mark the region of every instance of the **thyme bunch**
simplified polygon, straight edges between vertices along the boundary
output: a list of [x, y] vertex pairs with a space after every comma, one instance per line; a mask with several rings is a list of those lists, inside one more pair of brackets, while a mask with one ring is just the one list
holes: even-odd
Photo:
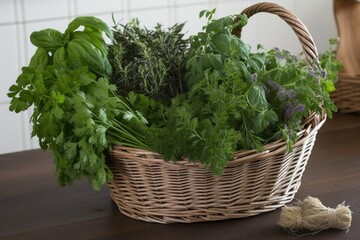
[[181, 32], [185, 24], [177, 24], [167, 29], [163, 29], [162, 25], [159, 24], [152, 30], [140, 27], [138, 19], [134, 19], [129, 23], [125, 25], [118, 24], [113, 28], [114, 40], [109, 49], [109, 58], [114, 69], [113, 78], [113, 82], [116, 86], [120, 95], [126, 95], [132, 91], [149, 97], [158, 100], [163, 103], [169, 103], [170, 99], [180, 93], [185, 91], [185, 85], [183, 76], [185, 72], [185, 65], [187, 58], [188, 41]]

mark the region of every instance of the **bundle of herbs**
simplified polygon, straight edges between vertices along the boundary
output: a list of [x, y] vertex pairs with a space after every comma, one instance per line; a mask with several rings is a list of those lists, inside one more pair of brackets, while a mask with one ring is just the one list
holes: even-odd
[[224, 168], [232, 158], [234, 152], [240, 150], [255, 149], [259, 151], [263, 150], [264, 145], [275, 140], [283, 139], [287, 143], [288, 151], [292, 150], [293, 145], [297, 139], [297, 133], [301, 128], [302, 121], [312, 113], [321, 113], [324, 108], [330, 118], [336, 107], [329, 97], [329, 91], [334, 89], [335, 74], [326, 75], [324, 70], [315, 62], [308, 66], [304, 60], [291, 55], [286, 51], [281, 51], [276, 48], [269, 51], [265, 51], [259, 48], [257, 53], [252, 53], [248, 44], [232, 34], [234, 28], [246, 25], [247, 17], [242, 15], [225, 17], [218, 19], [211, 19], [215, 11], [204, 11], [199, 15], [208, 17], [208, 24], [203, 28], [203, 32], [191, 37], [186, 76], [188, 91], [175, 97], [172, 101], [172, 105], [163, 112], [164, 119], [161, 124], [154, 124], [151, 128], [152, 134], [148, 144], [167, 159], [177, 160], [185, 157], [194, 162], [201, 161], [215, 174], [221, 174]]
[[[133, 110], [120, 98], [115, 93], [116, 87], [108, 82], [112, 72], [112, 68], [108, 59], [108, 49], [103, 36], [103, 32], [112, 40], [112, 33], [109, 27], [101, 20], [91, 17], [79, 17], [72, 21], [64, 33], [58, 31], [54, 29], [47, 29], [31, 33], [31, 42], [38, 47], [30, 62], [29, 66], [22, 68], [22, 72], [17, 79], [15, 84], [10, 87], [8, 95], [11, 99], [10, 110], [17, 112], [24, 111], [33, 105], [33, 112], [31, 118], [33, 126], [32, 136], [37, 136], [42, 150], [50, 149], [54, 156], [55, 170], [60, 184], [65, 185], [86, 176], [97, 191], [112, 175], [105, 162], [105, 153], [111, 150], [111, 145], [116, 144], [147, 149], [148, 148], [144, 143], [144, 133], [147, 127], [145, 118], [137, 111]], [[81, 26], [85, 27], [83, 31], [77, 29]]]
[[[322, 68], [315, 63], [310, 65], [284, 51], [277, 49], [266, 51], [260, 48], [257, 53], [252, 53], [249, 45], [232, 34], [233, 28], [246, 25], [247, 17], [239, 15], [213, 19], [214, 11], [203, 11], [199, 14], [208, 18], [208, 22], [202, 31], [186, 40], [182, 31], [184, 24], [177, 24], [164, 30], [159, 23], [153, 31], [140, 27], [137, 19], [125, 25], [116, 25], [112, 31], [101, 20], [91, 17], [80, 17], [71, 22], [64, 33], [50, 28], [31, 34], [31, 42], [38, 47], [28, 66], [24, 67], [15, 84], [11, 86], [8, 95], [11, 99], [10, 111], [20, 112], [34, 106], [31, 118], [33, 125], [32, 136], [37, 136], [42, 150], [50, 149], [54, 155], [56, 173], [61, 184], [65, 185], [86, 176], [96, 190], [113, 176], [106, 164], [105, 155], [115, 144], [159, 152], [165, 159], [175, 161], [186, 158], [193, 162], [202, 162], [215, 174], [221, 174], [236, 150], [254, 149], [261, 151], [264, 145], [272, 141], [282, 139], [287, 142], [289, 152], [295, 142], [303, 119], [312, 112], [321, 113], [324, 108], [329, 116], [336, 109], [329, 97], [329, 91], [334, 89], [337, 68], [333, 58], [327, 58], [325, 66], [332, 66], [326, 77]], [[104, 34], [112, 40], [110, 46], [105, 43]]]
[[177, 24], [165, 30], [160, 23], [152, 30], [140, 26], [138, 19], [134, 19], [126, 25], [117, 24], [114, 28], [114, 40], [110, 47], [110, 52], [109, 57], [114, 70], [113, 81], [116, 85], [120, 95], [125, 95], [131, 92], [139, 93], [166, 104], [174, 97], [178, 94], [185, 91], [186, 85], [184, 82], [185, 64], [187, 59], [188, 39], [185, 39], [182, 30], [185, 24]]

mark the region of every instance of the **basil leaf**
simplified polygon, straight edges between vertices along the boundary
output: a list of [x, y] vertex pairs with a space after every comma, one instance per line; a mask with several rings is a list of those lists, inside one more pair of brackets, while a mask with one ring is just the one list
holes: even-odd
[[265, 111], [261, 111], [253, 120], [253, 124], [254, 132], [258, 134], [265, 130], [269, 125], [278, 121], [278, 117], [276, 113], [272, 110], [263, 110]]
[[249, 65], [249, 70], [252, 72], [258, 72], [262, 70], [265, 70], [264, 66], [265, 62], [265, 58], [263, 54], [262, 55], [258, 53], [259, 54], [254, 54], [249, 57], [247, 61], [248, 67]]
[[102, 76], [111, 76], [112, 70], [110, 63], [108, 60], [106, 55], [102, 54], [102, 52], [93, 45], [85, 40], [77, 39], [72, 39], [68, 44], [67, 52], [69, 61], [72, 68], [79, 68], [85, 66], [89, 67], [90, 70]]
[[221, 55], [219, 54], [215, 54], [209, 53], [208, 56], [209, 54], [209, 59], [213, 68], [219, 70], [223, 69], [224, 65], [223, 64], [223, 60], [222, 62]]
[[92, 30], [96, 30], [99, 32], [104, 32], [111, 40], [113, 39], [113, 35], [111, 30], [108, 25], [101, 20], [97, 18], [89, 16], [81, 16], [83, 17], [78, 17], [71, 22], [70, 23], [67, 28], [66, 32], [73, 32], [78, 28], [81, 26], [83, 26]]
[[30, 36], [30, 40], [32, 44], [40, 48], [43, 48], [48, 51], [54, 51], [63, 46], [67, 43], [64, 39], [64, 35], [60, 32], [54, 29], [43, 29], [45, 30], [37, 31], [33, 32]]
[[107, 49], [106, 44], [101, 34], [101, 32], [85, 31], [83, 32], [77, 31], [72, 33], [71, 34], [71, 39], [79, 39], [87, 41], [94, 45], [96, 47], [105, 55], [107, 54]]
[[231, 16], [227, 16], [217, 20], [218, 21], [213, 21], [208, 24], [206, 28], [206, 33], [215, 32], [223, 32], [233, 24], [234, 21], [232, 17]]
[[250, 105], [258, 109], [266, 109], [268, 105], [268, 103], [266, 99], [264, 88], [254, 85], [248, 89], [246, 93], [247, 94], [247, 98]]
[[64, 47], [60, 47], [62, 48], [57, 49], [53, 56], [53, 64], [56, 69], [69, 69], [69, 64], [67, 59], [66, 52]]
[[48, 53], [45, 49], [41, 48], [38, 48], [35, 53], [32, 57], [29, 64], [29, 67], [32, 68], [42, 67], [42, 68], [48, 65], [49, 63], [49, 57]]
[[232, 41], [232, 36], [230, 36], [226, 34], [218, 34], [214, 35], [214, 36], [212, 40], [214, 48], [215, 46], [216, 51], [222, 54], [227, 56], [230, 55], [231, 51], [229, 47], [230, 47], [231, 39]]

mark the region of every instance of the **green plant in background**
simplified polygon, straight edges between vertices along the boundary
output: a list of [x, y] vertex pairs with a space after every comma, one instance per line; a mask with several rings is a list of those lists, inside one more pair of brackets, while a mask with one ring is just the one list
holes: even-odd
[[[146, 128], [146, 120], [138, 111], [134, 111], [123, 101], [115, 95], [116, 87], [109, 84], [108, 78], [113, 72], [107, 56], [108, 52], [107, 47], [102, 35], [104, 32], [111, 39], [113, 34], [104, 22], [92, 17], [79, 17], [72, 21], [64, 33], [51, 29], [47, 29], [31, 34], [31, 42], [38, 48], [31, 60], [29, 66], [22, 68], [22, 72], [14, 85], [10, 87], [8, 95], [11, 99], [10, 110], [17, 112], [24, 111], [33, 105], [34, 109], [31, 119], [33, 126], [32, 136], [37, 136], [42, 150], [50, 149], [53, 154], [55, 163], [55, 170], [61, 185], [70, 184], [75, 180], [86, 176], [95, 189], [99, 189], [112, 175], [105, 163], [105, 152], [110, 150], [111, 144], [119, 144], [147, 149], [148, 147], [143, 143], [144, 139], [143, 133]], [[75, 31], [81, 26], [85, 27], [83, 31]]]
[[[330, 39], [329, 40], [329, 47], [327, 51], [319, 55], [319, 60], [322, 68], [326, 70], [328, 79], [332, 79], [333, 82], [336, 82], [338, 79], [338, 73], [343, 69], [343, 65], [340, 61], [336, 60], [336, 47], [340, 39], [336, 38], [332, 38]], [[335, 88], [331, 89], [335, 91]]]

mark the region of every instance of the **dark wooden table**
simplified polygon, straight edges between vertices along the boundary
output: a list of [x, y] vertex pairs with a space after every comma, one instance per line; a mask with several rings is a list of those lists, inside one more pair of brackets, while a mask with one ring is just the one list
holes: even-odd
[[[280, 210], [275, 211], [244, 219], [236, 219], [214, 222], [209, 222], [189, 224], [176, 224], [164, 225], [144, 222], [131, 219], [121, 214], [111, 199], [107, 187], [98, 192], [93, 191], [87, 181], [81, 181], [70, 187], [63, 188], [58, 186], [55, 180], [53, 172], [53, 164], [49, 153], [37, 150], [0, 155], [0, 239], [52, 239], [122, 239], [126, 240], [137, 239], [149, 239], [160, 240], [165, 239], [208, 240], [253, 239], [257, 240], [268, 239], [294, 239], [294, 236], [281, 229], [276, 223], [279, 217]], [[350, 115], [336, 114], [333, 120], [328, 120], [320, 131], [298, 192], [295, 198], [302, 199], [309, 195], [319, 198], [325, 205], [333, 207], [344, 201], [351, 206], [353, 213], [352, 226], [348, 232], [339, 230], [327, 230], [314, 235], [306, 235], [300, 239], [360, 239], [360, 115]], [[1, 136], [3, 141], [7, 136]]]

